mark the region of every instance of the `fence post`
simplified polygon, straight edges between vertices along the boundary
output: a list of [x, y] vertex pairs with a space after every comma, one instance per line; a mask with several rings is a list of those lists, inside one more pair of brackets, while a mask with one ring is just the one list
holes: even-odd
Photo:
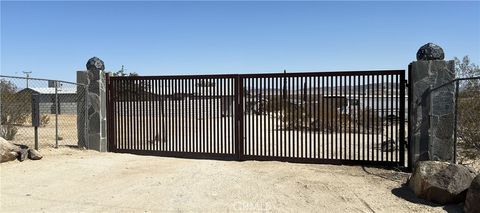
[[54, 82], [55, 86], [55, 148], [58, 148], [58, 116], [59, 112], [58, 107], [59, 107], [58, 98], [58, 81], [56, 81]]
[[413, 62], [409, 65], [409, 79], [412, 79], [409, 83], [410, 104], [409, 109], [409, 120], [410, 140], [410, 159], [413, 164], [420, 160], [436, 160], [453, 162], [454, 158], [453, 156], [454, 148], [454, 85], [452, 84], [446, 86], [441, 89], [435, 91], [435, 94], [430, 94], [432, 89], [455, 79], [454, 60], [445, 61], [443, 49], [435, 44], [429, 43], [420, 48], [417, 54], [417, 61]]

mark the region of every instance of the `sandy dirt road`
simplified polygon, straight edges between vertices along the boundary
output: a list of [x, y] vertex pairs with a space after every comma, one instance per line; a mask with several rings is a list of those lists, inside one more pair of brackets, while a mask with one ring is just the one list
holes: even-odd
[[0, 165], [1, 173], [0, 186], [1, 194], [0, 211], [5, 212], [170, 212], [340, 212], [439, 212], [460, 210], [461, 206], [433, 206], [415, 199], [409, 191], [401, 186], [409, 174], [374, 168], [363, 168], [359, 166], [343, 166], [246, 161], [240, 162], [182, 159], [109, 153], [100, 153], [93, 151], [83, 151], [66, 148], [43, 150], [45, 157], [41, 161], [9, 162]]

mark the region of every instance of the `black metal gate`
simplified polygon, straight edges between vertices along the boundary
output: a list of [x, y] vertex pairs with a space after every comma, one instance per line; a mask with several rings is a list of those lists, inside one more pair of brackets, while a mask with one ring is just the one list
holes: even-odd
[[405, 166], [406, 153], [405, 148], [405, 70], [382, 71], [328, 72], [224, 75], [108, 77], [108, 116], [109, 150], [115, 152], [181, 157], [238, 160], [272, 160], [296, 162], [343, 164], [368, 164], [390, 166]]

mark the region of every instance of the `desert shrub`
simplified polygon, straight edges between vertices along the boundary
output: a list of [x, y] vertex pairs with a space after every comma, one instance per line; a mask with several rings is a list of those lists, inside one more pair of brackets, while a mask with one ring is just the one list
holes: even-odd
[[48, 115], [44, 114], [45, 115], [41, 115], [40, 120], [40, 124], [43, 128], [44, 127], [49, 124], [50, 120], [50, 117]]
[[24, 106], [29, 106], [31, 98], [26, 95], [21, 95], [17, 94], [17, 88], [12, 82], [1, 79], [0, 82], [0, 95], [1, 101], [0, 114], [1, 112], [0, 121], [1, 126], [0, 131], [0, 136], [8, 140], [13, 140], [19, 129], [15, 126], [23, 125], [27, 120], [30, 113], [28, 107]]
[[3, 125], [3, 123], [0, 129], [0, 137], [4, 138], [6, 140], [13, 140], [18, 131], [18, 128], [16, 126], [9, 124]]
[[457, 123], [457, 131], [458, 153], [461, 158], [474, 159], [480, 156], [480, 93], [480, 89], [476, 91], [464, 91], [459, 95], [457, 109], [457, 114], [458, 118]]

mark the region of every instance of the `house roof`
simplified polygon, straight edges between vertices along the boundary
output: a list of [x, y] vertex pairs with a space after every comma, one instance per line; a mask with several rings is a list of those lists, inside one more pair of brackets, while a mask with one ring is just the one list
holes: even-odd
[[[35, 88], [29, 87], [31, 88], [26, 88], [20, 91], [19, 92], [19, 93], [24, 91], [28, 91], [28, 90], [36, 92], [40, 94], [55, 94], [55, 88], [48, 87], [42, 88]], [[57, 94], [76, 94], [76, 87], [72, 87], [74, 88], [59, 88], [58, 87]]]

